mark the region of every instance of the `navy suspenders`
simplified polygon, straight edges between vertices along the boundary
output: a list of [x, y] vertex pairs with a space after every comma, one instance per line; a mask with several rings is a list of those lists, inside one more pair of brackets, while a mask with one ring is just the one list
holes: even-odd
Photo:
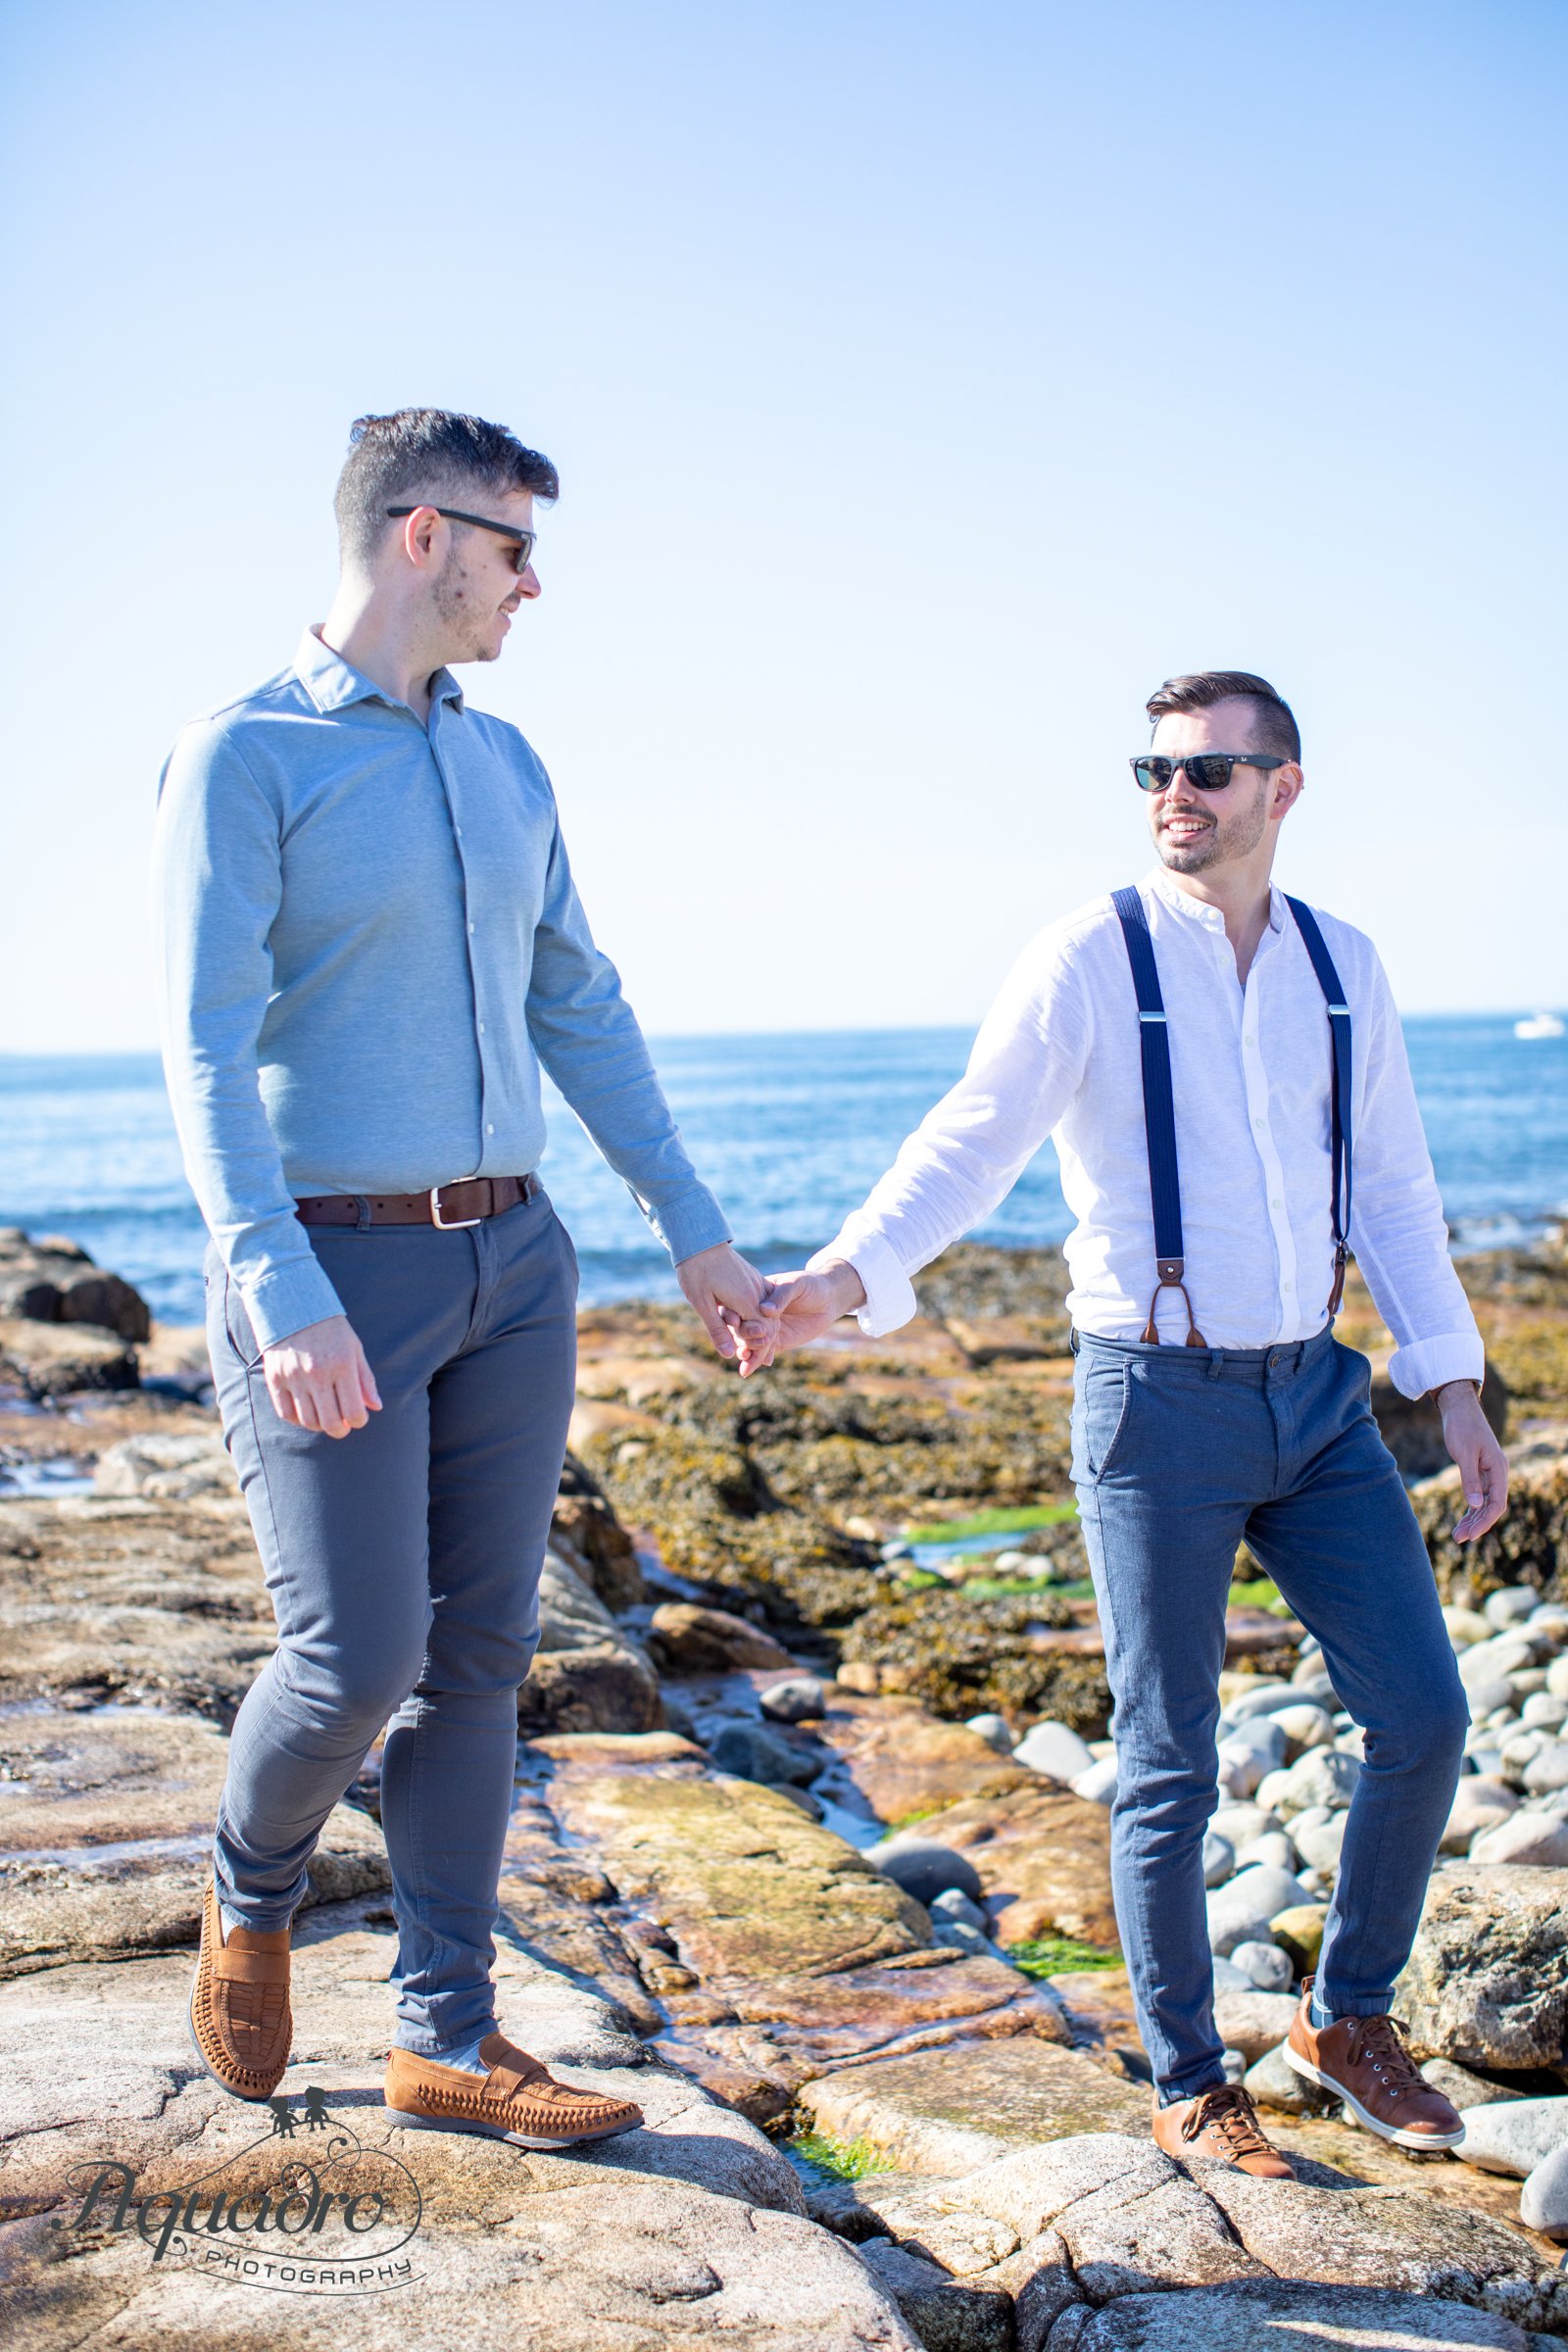
[[[1180, 1289], [1188, 1311], [1187, 1347], [1205, 1347], [1186, 1287], [1179, 1177], [1167, 1025], [1148, 922], [1137, 888], [1116, 890], [1111, 899], [1123, 932], [1139, 1009], [1142, 1073], [1157, 1280], [1142, 1341], [1146, 1345], [1159, 1345], [1155, 1314], [1160, 1288]], [[1313, 913], [1301, 901], [1287, 898], [1326, 1001], [1331, 1040], [1331, 1212], [1335, 1246], [1333, 1286], [1327, 1308], [1331, 1320], [1340, 1307], [1345, 1282], [1350, 1217], [1352, 1148], [1351, 1102], [1351, 1025], [1348, 1004], [1328, 948]]]
[[1188, 1347], [1204, 1347], [1184, 1283], [1184, 1250], [1170, 1056], [1165, 1015], [1151, 936], [1141, 899], [1135, 887], [1115, 891], [1112, 901], [1122, 928], [1138, 1002], [1147, 1144], [1154, 1230], [1157, 1282], [1142, 1341], [1147, 1345], [1158, 1345], [1155, 1312], [1160, 1287], [1179, 1288], [1188, 1307]]

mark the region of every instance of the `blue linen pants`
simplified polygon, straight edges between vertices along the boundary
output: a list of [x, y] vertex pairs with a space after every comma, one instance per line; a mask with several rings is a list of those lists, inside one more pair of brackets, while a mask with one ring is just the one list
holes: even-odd
[[505, 1213], [464, 1230], [416, 1227], [309, 1228], [309, 1238], [368, 1353], [384, 1408], [340, 1441], [282, 1422], [270, 1401], [252, 1325], [215, 1249], [207, 1256], [209, 1338], [225, 1439], [239, 1474], [278, 1624], [278, 1646], [246, 1696], [235, 1722], [214, 1843], [219, 1900], [251, 1928], [283, 1929], [307, 1888], [307, 1864], [322, 1826], [387, 1721], [380, 1797], [401, 1943], [398, 2043], [432, 2056], [459, 2049], [491, 2030], [497, 1884], [516, 1767], [516, 1693], [537, 1645], [539, 1577], [564, 1457], [574, 1388], [576, 1265], [570, 1242], [542, 1192]]
[[1326, 1672], [1365, 1738], [1364, 1764], [1351, 1806], [1318, 1971], [1318, 1991], [1336, 2016], [1383, 2014], [1409, 1950], [1457, 1780], [1468, 1715], [1424, 1543], [1369, 1405], [1370, 1366], [1326, 1331], [1305, 1342], [1248, 1351], [1153, 1347], [1077, 1335], [1072, 1470], [1105, 1642], [1118, 1769], [1110, 1837], [1114, 1902], [1143, 2038], [1162, 2099], [1185, 2098], [1224, 2079], [1216, 2031], [1200, 1848], [1217, 1798], [1217, 1681], [1225, 1656], [1225, 1609], [1237, 1547], [1243, 1538], [1296, 1615], [1322, 1643]]

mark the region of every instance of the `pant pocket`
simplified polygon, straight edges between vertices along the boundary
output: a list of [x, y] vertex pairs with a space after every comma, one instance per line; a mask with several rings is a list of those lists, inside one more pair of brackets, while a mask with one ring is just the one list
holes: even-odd
[[1098, 1363], [1081, 1357], [1077, 1389], [1071, 1420], [1071, 1469], [1075, 1484], [1095, 1484], [1104, 1476], [1123, 1442], [1131, 1410], [1132, 1393], [1130, 1366], [1111, 1362]]
[[222, 1315], [223, 1331], [232, 1351], [247, 1371], [254, 1370], [261, 1362], [263, 1350], [257, 1340], [241, 1294], [226, 1270], [223, 1277]]

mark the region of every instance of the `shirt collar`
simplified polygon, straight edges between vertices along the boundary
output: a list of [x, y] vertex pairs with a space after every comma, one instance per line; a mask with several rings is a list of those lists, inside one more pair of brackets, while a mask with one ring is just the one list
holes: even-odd
[[[1182, 890], [1163, 866], [1157, 864], [1145, 876], [1144, 887], [1152, 893], [1164, 906], [1188, 920], [1197, 922], [1208, 931], [1224, 934], [1224, 918], [1221, 911]], [[1287, 909], [1284, 897], [1278, 887], [1270, 884], [1269, 929], [1276, 934], [1282, 930]]]
[[[351, 707], [358, 702], [375, 700], [394, 710], [407, 710], [408, 706], [354, 668], [341, 655], [324, 645], [318, 633], [321, 624], [312, 624], [302, 635], [294, 665], [301, 682], [317, 709], [324, 714]], [[463, 691], [446, 667], [435, 672], [431, 684], [432, 705], [450, 702], [460, 712], [464, 707]]]

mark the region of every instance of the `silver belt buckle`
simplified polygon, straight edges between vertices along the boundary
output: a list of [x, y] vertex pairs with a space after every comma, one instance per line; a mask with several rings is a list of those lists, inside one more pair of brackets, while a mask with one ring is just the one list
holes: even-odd
[[445, 1219], [442, 1213], [440, 1196], [445, 1187], [438, 1185], [430, 1188], [429, 1197], [432, 1224], [439, 1230], [459, 1230], [471, 1228], [484, 1220], [480, 1217], [452, 1220]]

